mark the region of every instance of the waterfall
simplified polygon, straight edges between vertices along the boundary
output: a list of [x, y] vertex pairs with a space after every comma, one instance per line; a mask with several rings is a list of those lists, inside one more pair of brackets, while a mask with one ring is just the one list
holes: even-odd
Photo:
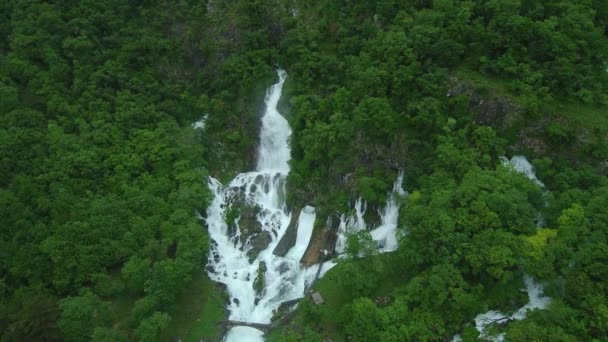
[[[304, 269], [299, 262], [309, 243], [315, 219], [315, 208], [308, 206], [301, 211], [297, 228], [297, 242], [284, 257], [275, 256], [272, 252], [284, 234], [292, 218], [285, 202], [285, 183], [289, 168], [290, 150], [288, 141], [291, 131], [287, 121], [276, 109], [287, 74], [282, 70], [278, 70], [279, 81], [268, 90], [265, 100], [266, 107], [262, 122], [256, 171], [238, 174], [229, 184], [225, 185], [210, 177], [209, 186], [214, 195], [214, 200], [207, 209], [206, 223], [212, 241], [207, 268], [211, 279], [225, 284], [230, 298], [228, 308], [230, 320], [257, 323], [270, 323], [273, 314], [282, 302], [303, 297], [306, 283], [315, 273], [319, 265]], [[247, 326], [235, 326], [226, 333], [225, 341], [263, 341], [263, 332]], [[242, 222], [242, 214], [231, 222], [227, 222], [230, 211], [241, 206], [253, 208], [258, 231], [246, 225], [252, 222]], [[261, 246], [255, 248], [256, 240]]]
[[542, 188], [546, 188], [545, 187], [544, 183], [537, 178], [533, 165], [529, 162], [525, 156], [519, 155], [515, 155], [510, 160], [504, 157], [501, 157], [503, 165], [510, 165], [517, 171], [523, 174]]
[[378, 211], [380, 219], [380, 225], [377, 227], [369, 227], [365, 222], [364, 215], [368, 207], [362, 198], [358, 198], [354, 206], [355, 215], [342, 215], [338, 229], [338, 235], [335, 248], [335, 251], [338, 255], [344, 253], [346, 246], [346, 240], [348, 235], [363, 230], [370, 230], [371, 238], [378, 243], [380, 252], [388, 252], [396, 250], [398, 246], [397, 231], [399, 212], [401, 201], [407, 194], [402, 187], [404, 173], [401, 169], [393, 185], [392, 191], [388, 195], [386, 206]]
[[[288, 142], [291, 132], [288, 122], [276, 109], [287, 74], [282, 70], [277, 70], [279, 81], [270, 87], [265, 98], [266, 107], [262, 120], [256, 170], [239, 174], [225, 186], [211, 176], [208, 185], [215, 197], [207, 209], [206, 222], [211, 240], [207, 269], [211, 279], [225, 284], [230, 300], [227, 306], [230, 321], [269, 324], [273, 315], [283, 302], [304, 297], [305, 290], [314, 280], [317, 275], [322, 276], [337, 263], [330, 261], [304, 268], [300, 262], [311, 240], [316, 216], [315, 207], [307, 206], [302, 209], [297, 219], [296, 241], [283, 258], [272, 253], [285, 234], [293, 217], [285, 202], [285, 182], [289, 172], [290, 148]], [[393, 189], [388, 198], [386, 207], [379, 211], [382, 224], [371, 232], [373, 239], [379, 242], [381, 251], [391, 251], [397, 248], [396, 232], [400, 198], [406, 194], [401, 187], [404, 172], [400, 172]], [[366, 208], [365, 202], [360, 198], [356, 204], [356, 213], [354, 217], [342, 216], [336, 250], [343, 250], [347, 234], [367, 228], [363, 218]], [[227, 332], [224, 341], [263, 341], [263, 332], [252, 327], [236, 325]], [[245, 207], [249, 214], [242, 212]]]
[[[499, 334], [496, 336], [489, 335], [486, 331], [487, 327], [495, 323], [503, 323], [509, 320], [521, 320], [525, 318], [528, 310], [540, 309], [544, 309], [550, 304], [550, 298], [543, 296], [543, 286], [537, 283], [530, 276], [524, 276], [525, 290], [528, 294], [529, 302], [511, 315], [506, 314], [495, 310], [491, 310], [483, 314], [479, 314], [475, 319], [475, 325], [480, 334], [480, 337], [486, 340], [497, 342], [502, 342], [504, 339], [504, 334]], [[459, 339], [455, 337], [457, 342]]]

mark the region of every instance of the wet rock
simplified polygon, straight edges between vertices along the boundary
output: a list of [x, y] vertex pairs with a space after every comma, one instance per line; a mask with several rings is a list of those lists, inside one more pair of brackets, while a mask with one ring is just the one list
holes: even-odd
[[287, 253], [295, 244], [297, 236], [297, 222], [300, 214], [300, 210], [298, 210], [293, 212], [291, 217], [291, 221], [285, 233], [282, 238], [274, 249], [273, 254], [279, 256], [284, 257]]
[[233, 300], [236, 305], [239, 306], [240, 306], [240, 300], [238, 298], [234, 298]]
[[335, 245], [337, 238], [336, 231], [330, 227], [323, 227], [322, 229], [318, 229], [314, 232], [309, 245], [301, 261], [302, 265], [308, 266], [322, 262], [330, 258], [335, 249]]
[[268, 182], [264, 182], [263, 185], [264, 193], [269, 193], [270, 189], [270, 183]]
[[365, 212], [363, 216], [366, 224], [370, 230], [372, 230], [380, 226], [381, 224], [381, 217], [376, 206], [370, 206]]
[[215, 283], [215, 286], [220, 289], [221, 289], [222, 292], [226, 292], [228, 291], [227, 286], [226, 284], [220, 283]]
[[256, 277], [254, 281], [253, 286], [254, 289], [258, 295], [260, 297], [264, 289], [265, 281], [265, 273], [267, 270], [266, 263], [262, 260], [259, 265]]
[[291, 300], [283, 302], [282, 302], [277, 310], [275, 310], [271, 319], [271, 322], [275, 322], [296, 309], [296, 306], [300, 299], [293, 299], [295, 300]]
[[247, 205], [242, 207], [240, 212], [241, 216], [239, 222], [241, 228], [241, 232], [242, 236], [246, 239], [254, 234], [262, 231], [262, 226], [259, 221], [258, 223], [257, 216], [262, 209], [258, 206]]
[[260, 252], [267, 248], [270, 243], [272, 242], [272, 238], [269, 232], [265, 231], [257, 234], [251, 238], [251, 248], [248, 252], [249, 262], [253, 262]]
[[237, 233], [237, 222], [240, 229], [240, 237], [245, 241], [255, 234], [262, 232], [262, 225], [258, 221], [257, 216], [262, 211], [261, 207], [247, 203], [243, 196], [235, 196], [235, 201], [227, 212], [226, 215], [226, 222], [228, 225], [228, 230], [229, 236], [234, 237]]

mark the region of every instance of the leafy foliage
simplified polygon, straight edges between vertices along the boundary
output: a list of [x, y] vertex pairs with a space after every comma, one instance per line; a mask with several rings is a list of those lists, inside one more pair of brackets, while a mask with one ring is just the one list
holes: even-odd
[[[15, 1], [0, 3], [0, 328], [3, 340], [158, 340], [171, 327], [176, 303], [205, 259], [209, 241], [193, 211], [203, 211], [211, 199], [204, 182], [209, 173], [223, 180], [248, 167], [254, 159], [261, 102], [277, 62], [288, 70], [285, 110], [293, 130], [289, 203], [316, 205], [319, 217], [346, 211], [349, 200], [362, 195], [371, 209], [383, 205], [398, 168], [406, 167], [410, 194], [400, 216], [403, 239], [398, 250], [386, 259], [376, 255], [368, 233], [349, 238], [349, 260], [338, 265], [327, 309], [302, 303], [301, 328], [291, 330], [280, 339], [320, 341], [328, 334], [339, 340], [446, 340], [458, 332], [466, 339], [477, 339], [477, 331], [468, 325], [478, 312], [492, 308], [514, 310], [526, 301], [518, 290], [525, 272], [543, 281], [554, 303], [546, 311], [530, 313], [526, 320], [508, 324], [504, 329], [509, 340], [602, 340], [608, 338], [608, 299], [607, 182], [601, 168], [607, 157], [605, 115], [593, 109], [608, 106], [606, 62], [608, 53], [608, 7], [604, 1], [539, 0], [331, 1], [213, 1], [202, 2], [82, 1], [78, 3]], [[549, 193], [513, 170], [500, 164], [498, 156], [523, 150], [537, 157], [534, 164]], [[475, 70], [474, 91], [456, 76], [459, 70]], [[191, 130], [190, 123], [206, 116], [205, 131]], [[496, 93], [512, 102], [483, 102]], [[534, 129], [543, 141], [526, 136]], [[547, 227], [535, 227], [541, 214]]]

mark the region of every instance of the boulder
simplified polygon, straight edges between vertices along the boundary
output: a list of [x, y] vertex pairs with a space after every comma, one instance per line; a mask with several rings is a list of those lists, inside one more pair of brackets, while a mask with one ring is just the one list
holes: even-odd
[[336, 231], [330, 227], [325, 226], [321, 229], [315, 229], [309, 245], [301, 260], [302, 265], [308, 266], [325, 261], [330, 257], [335, 248], [335, 243], [337, 238]]
[[265, 282], [265, 273], [267, 269], [264, 261], [261, 261], [259, 265], [256, 277], [253, 284], [253, 287], [256, 292], [257, 296], [255, 297], [259, 297], [263, 293]]
[[291, 217], [291, 221], [285, 233], [275, 248], [273, 254], [279, 256], [284, 257], [287, 253], [295, 244], [297, 237], [297, 227], [300, 210], [298, 210], [293, 212]]
[[243, 195], [240, 193], [233, 198], [233, 203], [227, 212], [226, 217], [226, 222], [229, 227], [229, 234], [232, 238], [236, 233], [236, 226], [235, 222], [238, 218], [238, 225], [240, 229], [241, 236], [241, 240], [245, 241], [252, 236], [258, 233], [262, 232], [262, 226], [257, 217], [262, 209], [256, 205], [252, 205], [246, 202]]
[[263, 232], [257, 233], [251, 237], [251, 249], [247, 252], [250, 262], [251, 262], [257, 257], [260, 252], [267, 248], [272, 241], [272, 238], [269, 232], [265, 231], [261, 231]]

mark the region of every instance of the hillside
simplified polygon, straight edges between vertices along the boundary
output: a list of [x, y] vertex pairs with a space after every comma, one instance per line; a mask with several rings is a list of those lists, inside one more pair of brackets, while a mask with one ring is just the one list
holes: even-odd
[[[306, 0], [230, 1], [18, 1], [0, 3], [0, 335], [2, 341], [133, 341], [221, 339], [224, 333], [219, 323], [240, 307], [229, 287], [212, 281], [230, 282], [213, 269], [222, 259], [207, 216], [220, 191], [212, 187], [254, 170], [267, 172], [264, 184], [253, 178], [233, 190], [260, 193], [260, 183], [277, 192], [281, 220], [290, 226], [279, 261], [297, 243], [299, 213], [306, 205], [312, 231], [308, 248], [299, 248], [294, 273], [316, 265], [327, 250], [337, 265], [314, 285], [326, 304], [301, 301], [294, 318], [265, 336], [269, 341], [363, 341], [446, 340], [569, 341], [608, 339], [608, 2], [601, 0], [514, 0], [310, 1]], [[279, 243], [276, 231], [263, 233], [264, 210], [225, 190], [229, 198], [219, 215], [243, 248], [258, 274], [274, 275], [273, 270], [258, 264], [265, 248]], [[276, 109], [287, 121], [289, 165], [274, 176], [259, 167], [262, 120], [279, 67], [287, 74]], [[386, 224], [388, 207], [395, 209], [396, 243], [393, 249], [378, 241], [375, 230]], [[530, 291], [540, 289], [548, 305], [508, 320], [532, 299]], [[247, 275], [247, 282], [257, 283], [255, 308], [273, 284], [264, 277]], [[492, 310], [505, 314], [481, 333], [474, 319]], [[355, 232], [346, 227], [350, 216], [365, 221]], [[516, 164], [533, 167], [537, 179], [522, 173]]]

